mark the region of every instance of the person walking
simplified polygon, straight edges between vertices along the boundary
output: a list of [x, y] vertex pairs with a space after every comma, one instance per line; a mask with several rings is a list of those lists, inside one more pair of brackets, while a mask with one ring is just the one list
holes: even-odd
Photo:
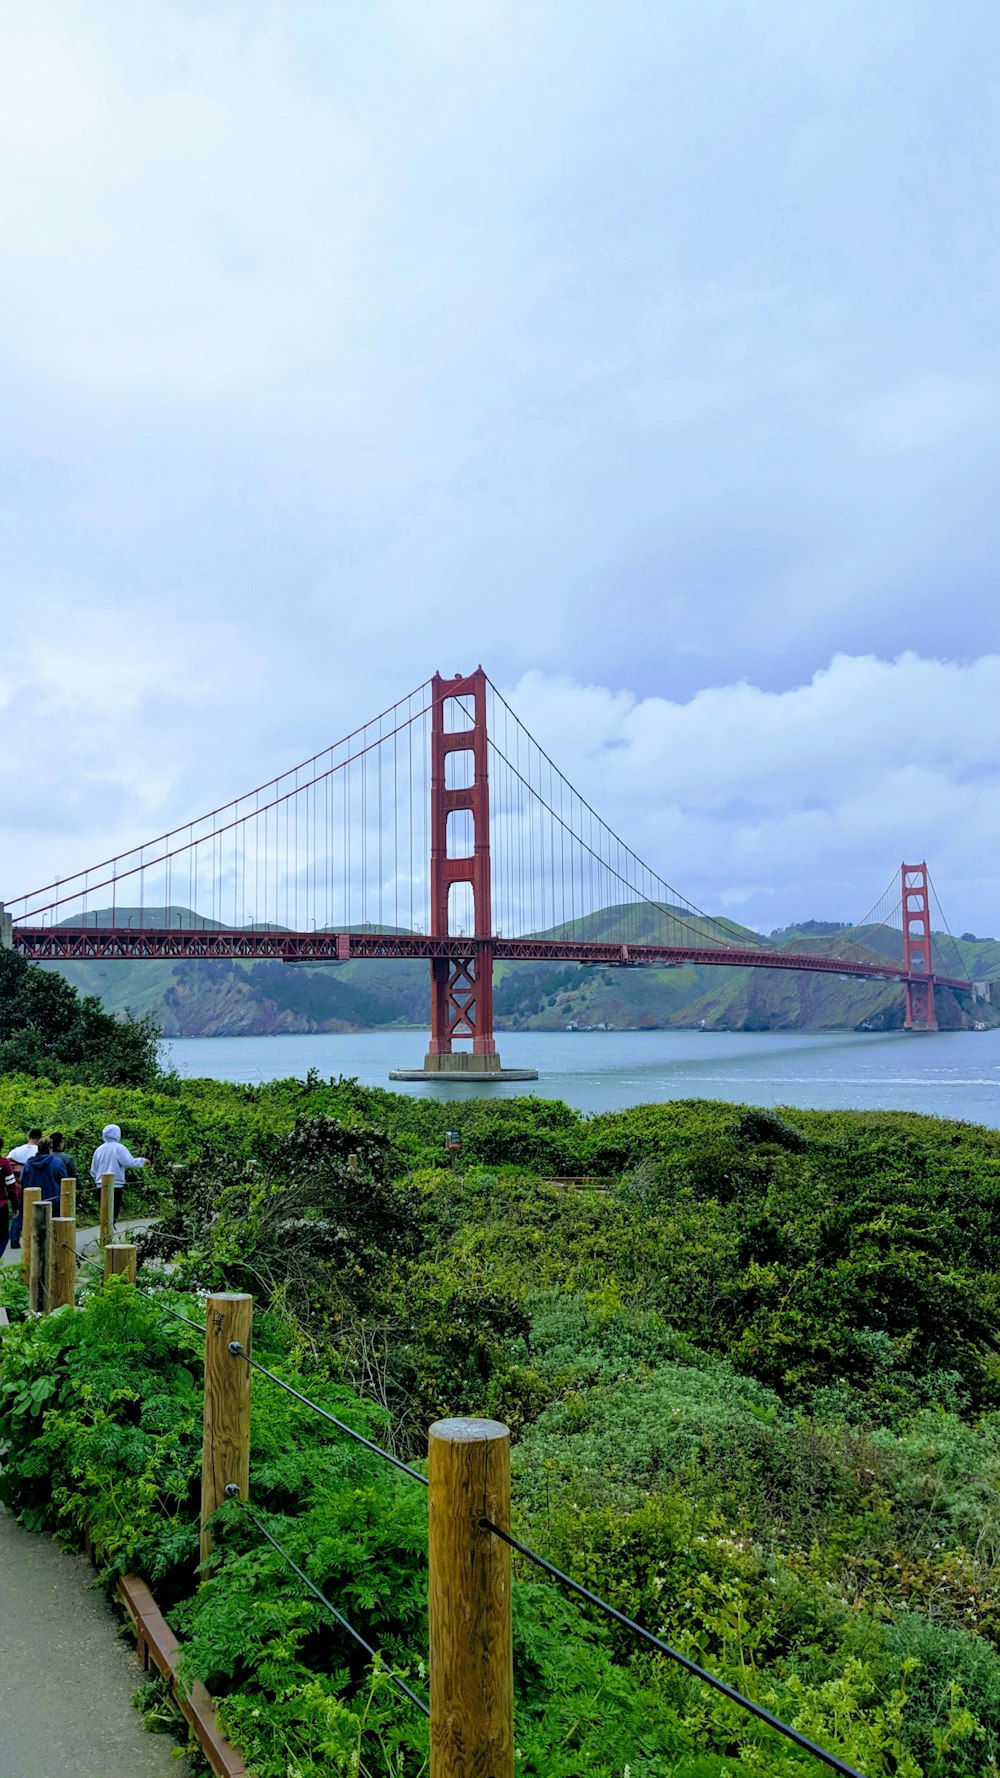
[[15, 1163], [20, 1170], [35, 1153], [39, 1142], [42, 1138], [42, 1130], [38, 1127], [34, 1127], [29, 1131], [25, 1142], [11, 1149], [7, 1158]]
[[124, 1174], [126, 1168], [144, 1167], [147, 1163], [146, 1157], [134, 1157], [121, 1140], [121, 1129], [118, 1125], [110, 1124], [104, 1127], [102, 1144], [95, 1150], [89, 1171], [99, 1189], [102, 1176], [111, 1174], [114, 1182], [114, 1200], [113, 1219], [116, 1223], [119, 1218], [121, 1201], [124, 1186]]
[[0, 1257], [6, 1249], [11, 1219], [16, 1216], [19, 1202], [15, 1165], [8, 1157], [0, 1155]]
[[78, 1177], [77, 1167], [73, 1155], [65, 1150], [65, 1138], [62, 1132], [56, 1131], [51, 1133], [50, 1140], [52, 1153], [58, 1155], [62, 1160], [66, 1168], [66, 1176], [75, 1181]]
[[20, 1183], [21, 1204], [10, 1231], [10, 1244], [13, 1249], [20, 1246], [23, 1216], [24, 1193], [26, 1188], [34, 1186], [39, 1187], [42, 1201], [50, 1201], [55, 1205], [57, 1214], [60, 1201], [61, 1182], [67, 1175], [65, 1164], [61, 1157], [52, 1153], [49, 1138], [40, 1138], [36, 1151], [23, 1166]]

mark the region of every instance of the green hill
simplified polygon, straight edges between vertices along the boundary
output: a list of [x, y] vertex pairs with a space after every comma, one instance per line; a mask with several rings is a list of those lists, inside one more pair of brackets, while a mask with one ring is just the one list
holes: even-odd
[[[498, 968], [494, 1002], [498, 1019], [518, 1029], [697, 1028], [734, 1030], [891, 1030], [903, 1026], [904, 1002], [900, 986], [844, 976], [793, 971], [691, 965], [663, 968], [607, 969], [578, 965], [522, 964]], [[723, 926], [736, 943], [868, 961], [875, 955], [902, 961], [902, 934], [890, 928], [850, 929], [837, 923], [804, 922], [766, 938], [727, 919], [707, 922], [678, 910], [667, 911], [679, 915], [708, 942], [718, 942], [718, 928]], [[668, 942], [665, 926], [655, 910], [617, 906], [573, 926], [554, 928], [543, 936], [592, 938], [615, 942]], [[961, 974], [955, 951], [974, 979], [1000, 979], [1000, 941], [988, 939], [950, 940], [948, 935], [936, 935], [935, 961], [941, 973]], [[939, 1022], [946, 1029], [1000, 1023], [1000, 1010], [941, 989], [936, 997]]]
[[[698, 965], [623, 968], [551, 963], [500, 963], [494, 976], [497, 1027], [528, 1030], [691, 1028], [753, 1030], [895, 1029], [903, 1023], [903, 994], [899, 986], [832, 975]], [[109, 1011], [152, 1012], [167, 1036], [260, 1035], [426, 1025], [428, 1018], [428, 974], [425, 962], [405, 960], [290, 967], [276, 962], [96, 962], [64, 964], [60, 972], [83, 992], [97, 995]], [[537, 935], [617, 943], [682, 942], [695, 933], [707, 943], [720, 943], [720, 929], [735, 943], [777, 950], [815, 951], [818, 956], [844, 955], [846, 928], [831, 922], [805, 922], [764, 937], [728, 919], [710, 920], [678, 910], [621, 904]], [[954, 942], [940, 934], [936, 959], [940, 972], [959, 973], [955, 952], [976, 979], [1000, 979], [1000, 940], [968, 937]], [[942, 990], [938, 995], [938, 1019], [947, 1028], [1000, 1023], [1000, 1010]], [[222, 924], [173, 906], [168, 909], [116, 909], [117, 922], [223, 929]], [[852, 931], [848, 951], [857, 958], [901, 957], [901, 935], [890, 928]], [[90, 913], [88, 924], [109, 925], [111, 909]]]

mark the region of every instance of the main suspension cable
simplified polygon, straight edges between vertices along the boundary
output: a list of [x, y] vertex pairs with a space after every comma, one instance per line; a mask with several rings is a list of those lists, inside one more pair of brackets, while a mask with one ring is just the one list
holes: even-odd
[[[291, 789], [277, 794], [267, 803], [236, 815], [197, 838], [124, 869], [118, 868], [122, 861], [155, 846], [167, 843], [193, 826], [200, 826], [260, 795], [261, 791], [275, 788], [316, 762], [329, 756], [376, 725], [378, 717], [322, 751], [304, 764], [290, 769], [268, 783], [231, 800], [191, 823], [186, 823], [150, 841], [66, 879], [58, 880], [15, 898], [8, 908], [27, 903], [34, 904], [14, 916], [16, 922], [51, 911], [80, 898], [82, 890], [67, 891], [67, 886], [96, 871], [112, 868], [113, 875], [98, 882], [88, 882], [87, 893], [113, 885], [140, 872], [153, 869], [204, 844], [212, 844], [262, 813], [284, 806], [287, 820], [288, 804], [311, 787], [360, 761], [365, 762], [372, 751], [428, 714], [433, 706], [428, 705], [408, 716], [394, 728], [318, 773], [305, 784], [295, 783]], [[37, 898], [52, 890], [61, 891], [52, 902], [39, 903]], [[389, 715], [403, 705], [405, 699], [390, 707]]]
[[[487, 679], [487, 683], [495, 696], [510, 714], [518, 727], [523, 728], [525, 734], [540, 756], [587, 812], [597, 820], [598, 824], [622, 850], [647, 876], [660, 884], [684, 906], [686, 910], [705, 920], [718, 931], [725, 935], [724, 942], [733, 949], [733, 937], [722, 924], [683, 895], [642, 861], [609, 825], [603, 819], [577, 790], [569, 782], [559, 768], [527, 728], [521, 723], [519, 718], [491, 680]], [[612, 872], [646, 903], [662, 912], [667, 912], [669, 918], [675, 918], [662, 904], [637, 889], [617, 872]], [[521, 781], [540, 802], [549, 809], [550, 815], [555, 813], [544, 800], [522, 776]], [[768, 948], [758, 936], [757, 941], [763, 950]], [[579, 840], [580, 845], [586, 846], [586, 842]], [[744, 944], [735, 948], [747, 948]], [[599, 861], [601, 855], [595, 854]]]

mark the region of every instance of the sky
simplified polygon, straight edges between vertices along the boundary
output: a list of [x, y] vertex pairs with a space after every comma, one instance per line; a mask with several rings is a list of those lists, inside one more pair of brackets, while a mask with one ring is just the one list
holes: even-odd
[[9, 899], [198, 814], [325, 746], [431, 674], [484, 666], [571, 780], [657, 870], [701, 905], [767, 930], [797, 918], [859, 918], [904, 857], [927, 858], [954, 930], [1000, 932], [1000, 601], [998, 597], [1000, 14], [992, 0], [943, 1], [657, 0], [292, 0], [280, 9], [251, 0], [50, 0], [40, 9], [0, 0], [0, 721], [0, 898]]

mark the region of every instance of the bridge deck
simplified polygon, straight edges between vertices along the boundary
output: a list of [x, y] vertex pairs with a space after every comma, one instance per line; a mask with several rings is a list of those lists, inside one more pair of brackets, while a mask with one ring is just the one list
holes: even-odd
[[[13, 945], [35, 961], [142, 960], [255, 960], [332, 963], [364, 959], [468, 959], [491, 947], [495, 960], [573, 962], [618, 967], [702, 965], [803, 971], [885, 981], [905, 981], [910, 978], [904, 966], [887, 959], [859, 960], [757, 948], [630, 944], [537, 937], [441, 938], [411, 933], [260, 930], [67, 926], [13, 927]], [[936, 975], [929, 978], [937, 985], [970, 992], [969, 981]]]

